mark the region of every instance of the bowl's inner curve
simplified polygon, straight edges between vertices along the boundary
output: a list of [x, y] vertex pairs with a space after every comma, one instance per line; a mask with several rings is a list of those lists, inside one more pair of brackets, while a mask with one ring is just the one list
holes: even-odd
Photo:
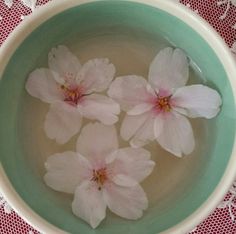
[[[139, 234], [148, 233], [153, 234], [164, 230], [176, 224], [185, 218], [204, 202], [216, 186], [224, 171], [230, 156], [234, 139], [235, 113], [235, 107], [231, 88], [223, 68], [219, 61], [210, 47], [200, 36], [185, 24], [176, 18], [162, 11], [143, 5], [125, 2], [97, 2], [73, 8], [52, 18], [34, 31], [20, 46], [12, 58], [3, 76], [0, 87], [0, 100], [1, 112], [0, 117], [1, 161], [10, 179], [16, 190], [29, 205], [39, 214], [53, 224], [71, 233], [120, 233], [125, 232]], [[152, 154], [152, 159], [156, 161], [157, 165], [152, 175], [142, 184], [148, 196], [150, 204], [142, 219], [134, 222], [121, 219], [109, 213], [107, 218], [97, 230], [93, 231], [87, 224], [73, 216], [71, 209], [72, 196], [55, 192], [44, 185], [42, 178], [45, 172], [44, 163], [49, 155], [67, 150], [75, 150], [75, 142], [78, 136], [74, 137], [68, 144], [61, 146], [47, 139], [43, 130], [43, 122], [49, 106], [29, 96], [24, 89], [25, 82], [29, 73], [36, 68], [47, 67], [47, 54], [52, 47], [61, 44], [65, 44], [77, 55], [82, 63], [92, 58], [107, 57], [115, 64], [117, 72], [116, 76], [132, 74], [142, 75], [147, 78], [149, 65], [152, 60], [159, 50], [170, 45], [179, 47], [185, 50], [193, 62], [191, 68], [189, 84], [198, 83], [203, 83], [217, 89], [222, 95], [224, 104], [220, 115], [213, 120], [196, 119], [192, 121], [196, 142], [196, 148], [192, 154], [186, 157], [179, 159], [160, 149], [157, 144], [153, 143], [146, 147]], [[121, 141], [122, 146], [128, 145]]]

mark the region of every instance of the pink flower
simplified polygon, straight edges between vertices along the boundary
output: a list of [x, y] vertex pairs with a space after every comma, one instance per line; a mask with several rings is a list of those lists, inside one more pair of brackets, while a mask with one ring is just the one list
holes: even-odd
[[214, 117], [219, 113], [222, 102], [221, 98], [216, 91], [203, 85], [195, 85], [185, 86], [188, 80], [189, 73], [188, 60], [183, 51], [179, 49], [165, 48], [156, 56], [150, 66], [149, 73], [148, 82], [142, 77], [134, 75], [119, 77], [112, 82], [108, 91], [108, 95], [121, 104], [121, 108], [127, 112], [122, 124], [121, 131], [121, 135], [124, 140], [131, 140], [131, 145], [135, 147], [143, 146], [149, 141], [157, 140], [164, 149], [180, 157], [184, 154], [190, 154], [193, 150], [195, 146], [195, 142], [192, 128], [190, 122], [185, 116], [192, 118], [201, 117], [209, 119]]
[[118, 121], [117, 115], [120, 113], [120, 108], [118, 104], [106, 96], [94, 93], [97, 92], [102, 92], [107, 89], [115, 74], [115, 68], [113, 64], [110, 64], [108, 59], [94, 59], [87, 62], [82, 66], [77, 57], [72, 54], [65, 46], [58, 46], [58, 48], [53, 48], [49, 54], [48, 61], [49, 69], [43, 68], [37, 69], [31, 73], [26, 84], [26, 89], [30, 95], [40, 99], [42, 101], [51, 104], [50, 109], [46, 117], [44, 128], [47, 135], [50, 139], [54, 139], [59, 143], [64, 144], [73, 136], [78, 133], [82, 124], [82, 116], [92, 120], [98, 120], [107, 125], [111, 125]]
[[74, 200], [72, 204], [73, 213], [87, 222], [95, 229], [106, 216], [106, 207], [116, 214], [124, 218], [136, 220], [141, 217], [148, 205], [148, 201], [145, 193], [139, 183], [145, 179], [152, 171], [155, 164], [150, 158], [150, 153], [144, 149], [140, 148], [139, 149], [129, 148], [118, 149], [118, 143], [116, 130], [114, 126], [106, 126], [99, 123], [86, 125], [82, 130], [77, 143], [77, 152], [66, 152], [50, 156], [45, 164], [47, 172], [44, 178], [47, 185], [57, 191], [74, 194]]

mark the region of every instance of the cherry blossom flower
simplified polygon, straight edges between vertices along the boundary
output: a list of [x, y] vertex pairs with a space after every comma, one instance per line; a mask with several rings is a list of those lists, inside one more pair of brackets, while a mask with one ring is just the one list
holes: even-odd
[[188, 60], [183, 51], [179, 49], [165, 48], [159, 52], [150, 65], [148, 82], [142, 77], [134, 75], [119, 77], [112, 82], [108, 91], [108, 95], [121, 104], [121, 108], [127, 112], [121, 127], [121, 136], [126, 141], [131, 140], [130, 143], [133, 147], [139, 147], [144, 145], [150, 141], [157, 140], [164, 149], [180, 157], [184, 154], [190, 154], [193, 150], [195, 146], [195, 142], [192, 128], [190, 122], [185, 116], [192, 118], [200, 117], [204, 117], [208, 119], [215, 117], [220, 110], [221, 98], [216, 91], [203, 85], [195, 85], [185, 86], [188, 80], [189, 73]]
[[49, 54], [48, 61], [49, 69], [43, 68], [37, 69], [31, 73], [26, 84], [26, 89], [30, 95], [40, 99], [42, 101], [51, 104], [50, 109], [46, 117], [44, 128], [47, 136], [51, 139], [55, 139], [58, 143], [63, 144], [67, 142], [74, 135], [79, 132], [82, 122], [82, 118], [83, 116], [91, 120], [98, 120], [107, 125], [111, 125], [118, 121], [117, 115], [120, 113], [120, 106], [110, 98], [101, 94], [97, 94], [94, 92], [102, 92], [107, 89], [115, 74], [115, 68], [113, 64], [110, 64], [108, 59], [94, 59], [87, 62], [82, 66], [77, 57], [72, 54], [66, 46], [58, 46], [57, 48], [53, 48]]
[[90, 123], [83, 128], [77, 142], [77, 152], [66, 152], [53, 155], [49, 157], [45, 164], [47, 171], [44, 180], [48, 186], [57, 191], [74, 194], [74, 199], [72, 205], [73, 213], [87, 222], [95, 229], [106, 216], [106, 207], [116, 214], [124, 218], [134, 220], [140, 218], [143, 214], [143, 210], [147, 209], [148, 203], [146, 195], [139, 183], [143, 181], [152, 171], [155, 164], [150, 158], [150, 153], [146, 150], [141, 148], [135, 149], [130, 147], [119, 149], [116, 130], [114, 126], [106, 126], [100, 123]]

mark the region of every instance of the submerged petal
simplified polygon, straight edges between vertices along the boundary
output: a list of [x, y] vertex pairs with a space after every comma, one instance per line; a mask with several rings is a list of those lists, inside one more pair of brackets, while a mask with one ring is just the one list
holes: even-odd
[[140, 147], [142, 147], [148, 143], [150, 142], [148, 141], [153, 141], [155, 138], [155, 120], [154, 116], [150, 115], [149, 117], [144, 123], [138, 130], [131, 141], [130, 140], [130, 145], [135, 148]]
[[42, 69], [37, 69], [30, 74], [25, 86], [28, 93], [32, 96], [38, 98], [43, 102], [52, 103], [56, 101], [63, 100], [63, 95], [58, 86], [58, 85], [54, 79], [54, 73], [48, 69]]
[[[155, 162], [151, 161], [150, 158], [151, 157], [150, 152], [142, 148], [135, 148], [127, 147], [129, 148], [125, 148], [117, 150], [114, 154], [115, 154], [115, 160], [112, 164], [114, 174], [120, 174], [125, 175], [133, 179], [138, 182], [142, 182], [146, 177], [150, 175], [155, 165]], [[123, 184], [118, 184], [121, 185]]]
[[96, 59], [90, 60], [86, 63], [83, 66], [79, 74], [78, 75], [77, 79], [82, 80], [82, 85], [86, 90], [87, 93], [90, 93], [94, 91], [99, 92], [101, 92], [107, 89], [115, 74], [115, 68], [113, 64], [109, 62], [109, 60], [105, 58], [100, 58], [102, 59]]
[[48, 113], [47, 113], [44, 125], [44, 129], [46, 133], [47, 136], [51, 139], [55, 139], [59, 144], [63, 144], [70, 140], [70, 138], [74, 136], [75, 134], [79, 132], [82, 123], [82, 119], [81, 115], [78, 110], [74, 107], [69, 105], [69, 104], [62, 102], [58, 102], [53, 104], [52, 104]]
[[143, 214], [143, 210], [147, 209], [148, 205], [148, 201], [145, 193], [141, 187], [141, 186], [137, 184], [136, 186], [128, 187], [119, 186], [113, 183], [111, 183], [103, 190], [104, 199], [107, 205], [112, 212], [124, 218], [130, 219], [133, 220], [139, 219]]
[[[61, 80], [72, 82], [76, 80], [75, 79], [78, 73], [81, 68], [81, 65], [77, 57], [71, 53], [71, 51], [65, 46], [60, 45], [59, 47], [53, 48], [50, 52], [48, 56], [48, 64], [50, 69], [56, 72], [60, 75]], [[58, 80], [60, 78], [58, 77], [54, 77]]]
[[85, 158], [74, 152], [67, 151], [69, 152], [60, 153], [52, 155], [48, 158], [45, 164], [45, 169], [46, 167], [47, 172], [44, 178], [45, 183], [54, 190], [63, 192], [68, 193], [74, 193], [76, 188], [85, 177], [87, 177], [89, 170], [92, 170], [89, 161]]
[[188, 61], [187, 57], [183, 51], [179, 49], [174, 49], [169, 47], [160, 51], [154, 59], [150, 66], [149, 75], [149, 81], [155, 88], [159, 89], [168, 90], [172, 90], [170, 89], [181, 87], [185, 85], [188, 79], [189, 74]]
[[144, 113], [144, 114], [136, 116], [132, 116], [128, 115], [125, 116], [123, 121], [121, 127], [120, 133], [122, 138], [127, 141], [133, 136], [134, 136], [137, 131], [139, 130], [149, 117], [149, 113]]
[[120, 112], [120, 105], [110, 98], [107, 97], [103, 95], [96, 94], [92, 94], [83, 98], [83, 101], [78, 107], [83, 116], [84, 116], [89, 119], [94, 120], [98, 120], [104, 124], [107, 125], [111, 125], [117, 122], [118, 120], [118, 116], [117, 116]]
[[163, 117], [166, 119], [163, 122], [163, 130], [157, 139], [158, 142], [163, 148], [176, 156], [181, 157], [183, 153], [184, 154], [187, 155], [191, 153], [194, 149], [195, 145], [195, 142], [192, 128], [190, 123], [187, 118], [177, 113], [171, 113]]
[[105, 159], [107, 155], [111, 154], [114, 151], [118, 148], [118, 142], [116, 128], [113, 126], [106, 126], [100, 123], [93, 123], [95, 124], [90, 123], [85, 126], [82, 130], [78, 139], [76, 148], [78, 152], [92, 159], [96, 157], [102, 158]]
[[139, 115], [149, 111], [153, 108], [154, 105], [150, 103], [142, 103], [137, 105], [126, 113], [129, 115]]
[[84, 181], [76, 190], [74, 199], [72, 203], [72, 210], [75, 215], [81, 218], [92, 226], [92, 228], [96, 228], [106, 216], [106, 204], [103, 198], [102, 191], [98, 190], [96, 184], [90, 181]]
[[151, 92], [149, 92], [147, 87], [149, 87], [146, 80], [143, 77], [132, 75], [128, 76], [125, 76], [116, 78], [111, 84], [108, 93], [109, 96], [118, 102], [123, 110], [128, 111], [135, 106], [140, 104], [143, 103], [150, 102], [150, 99], [152, 99], [153, 95]]
[[192, 86], [188, 86], [177, 89], [172, 98], [174, 104], [176, 108], [177, 106], [177, 111], [182, 113], [188, 116], [193, 118], [200, 117], [204, 117], [208, 119], [215, 117], [218, 113], [219, 113], [222, 102], [221, 98], [217, 91], [214, 90], [206, 86], [202, 85], [190, 85]]

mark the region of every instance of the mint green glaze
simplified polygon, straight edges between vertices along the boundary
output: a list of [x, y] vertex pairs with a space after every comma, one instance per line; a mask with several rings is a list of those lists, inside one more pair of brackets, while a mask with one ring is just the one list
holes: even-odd
[[[51, 223], [71, 233], [87, 234], [118, 234], [122, 233], [137, 234], [154, 234], [167, 229], [180, 222], [198, 208], [210, 195], [218, 183], [224, 172], [230, 157], [235, 134], [235, 105], [231, 88], [224, 70], [221, 64], [210, 47], [200, 36], [184, 23], [160, 10], [147, 6], [135, 3], [112, 1], [105, 2], [101, 1], [80, 6], [66, 11], [50, 19], [35, 30], [19, 47], [11, 59], [4, 73], [0, 86], [0, 160], [11, 182], [16, 190], [32, 209]], [[99, 29], [107, 28], [108, 33], [111, 26], [136, 28], [155, 35], [160, 33], [186, 52], [201, 69], [209, 84], [218, 89], [222, 96], [224, 104], [221, 113], [215, 120], [216, 130], [216, 136], [213, 142], [210, 153], [206, 155], [203, 168], [192, 187], [168, 209], [160, 210], [151, 207], [139, 221], [129, 221], [121, 219], [115, 216], [111, 216], [102, 223], [96, 230], [92, 230], [89, 226], [71, 213], [70, 203], [66, 202], [62, 203], [60, 199], [56, 200], [54, 195], [45, 186], [40, 176], [36, 176], [25, 159], [24, 150], [18, 131], [21, 123], [18, 117], [22, 103], [22, 98], [26, 93], [24, 86], [29, 72], [42, 65], [40, 61], [45, 61], [48, 51], [54, 46], [62, 43], [75, 34], [88, 35], [92, 32], [99, 33]]]

